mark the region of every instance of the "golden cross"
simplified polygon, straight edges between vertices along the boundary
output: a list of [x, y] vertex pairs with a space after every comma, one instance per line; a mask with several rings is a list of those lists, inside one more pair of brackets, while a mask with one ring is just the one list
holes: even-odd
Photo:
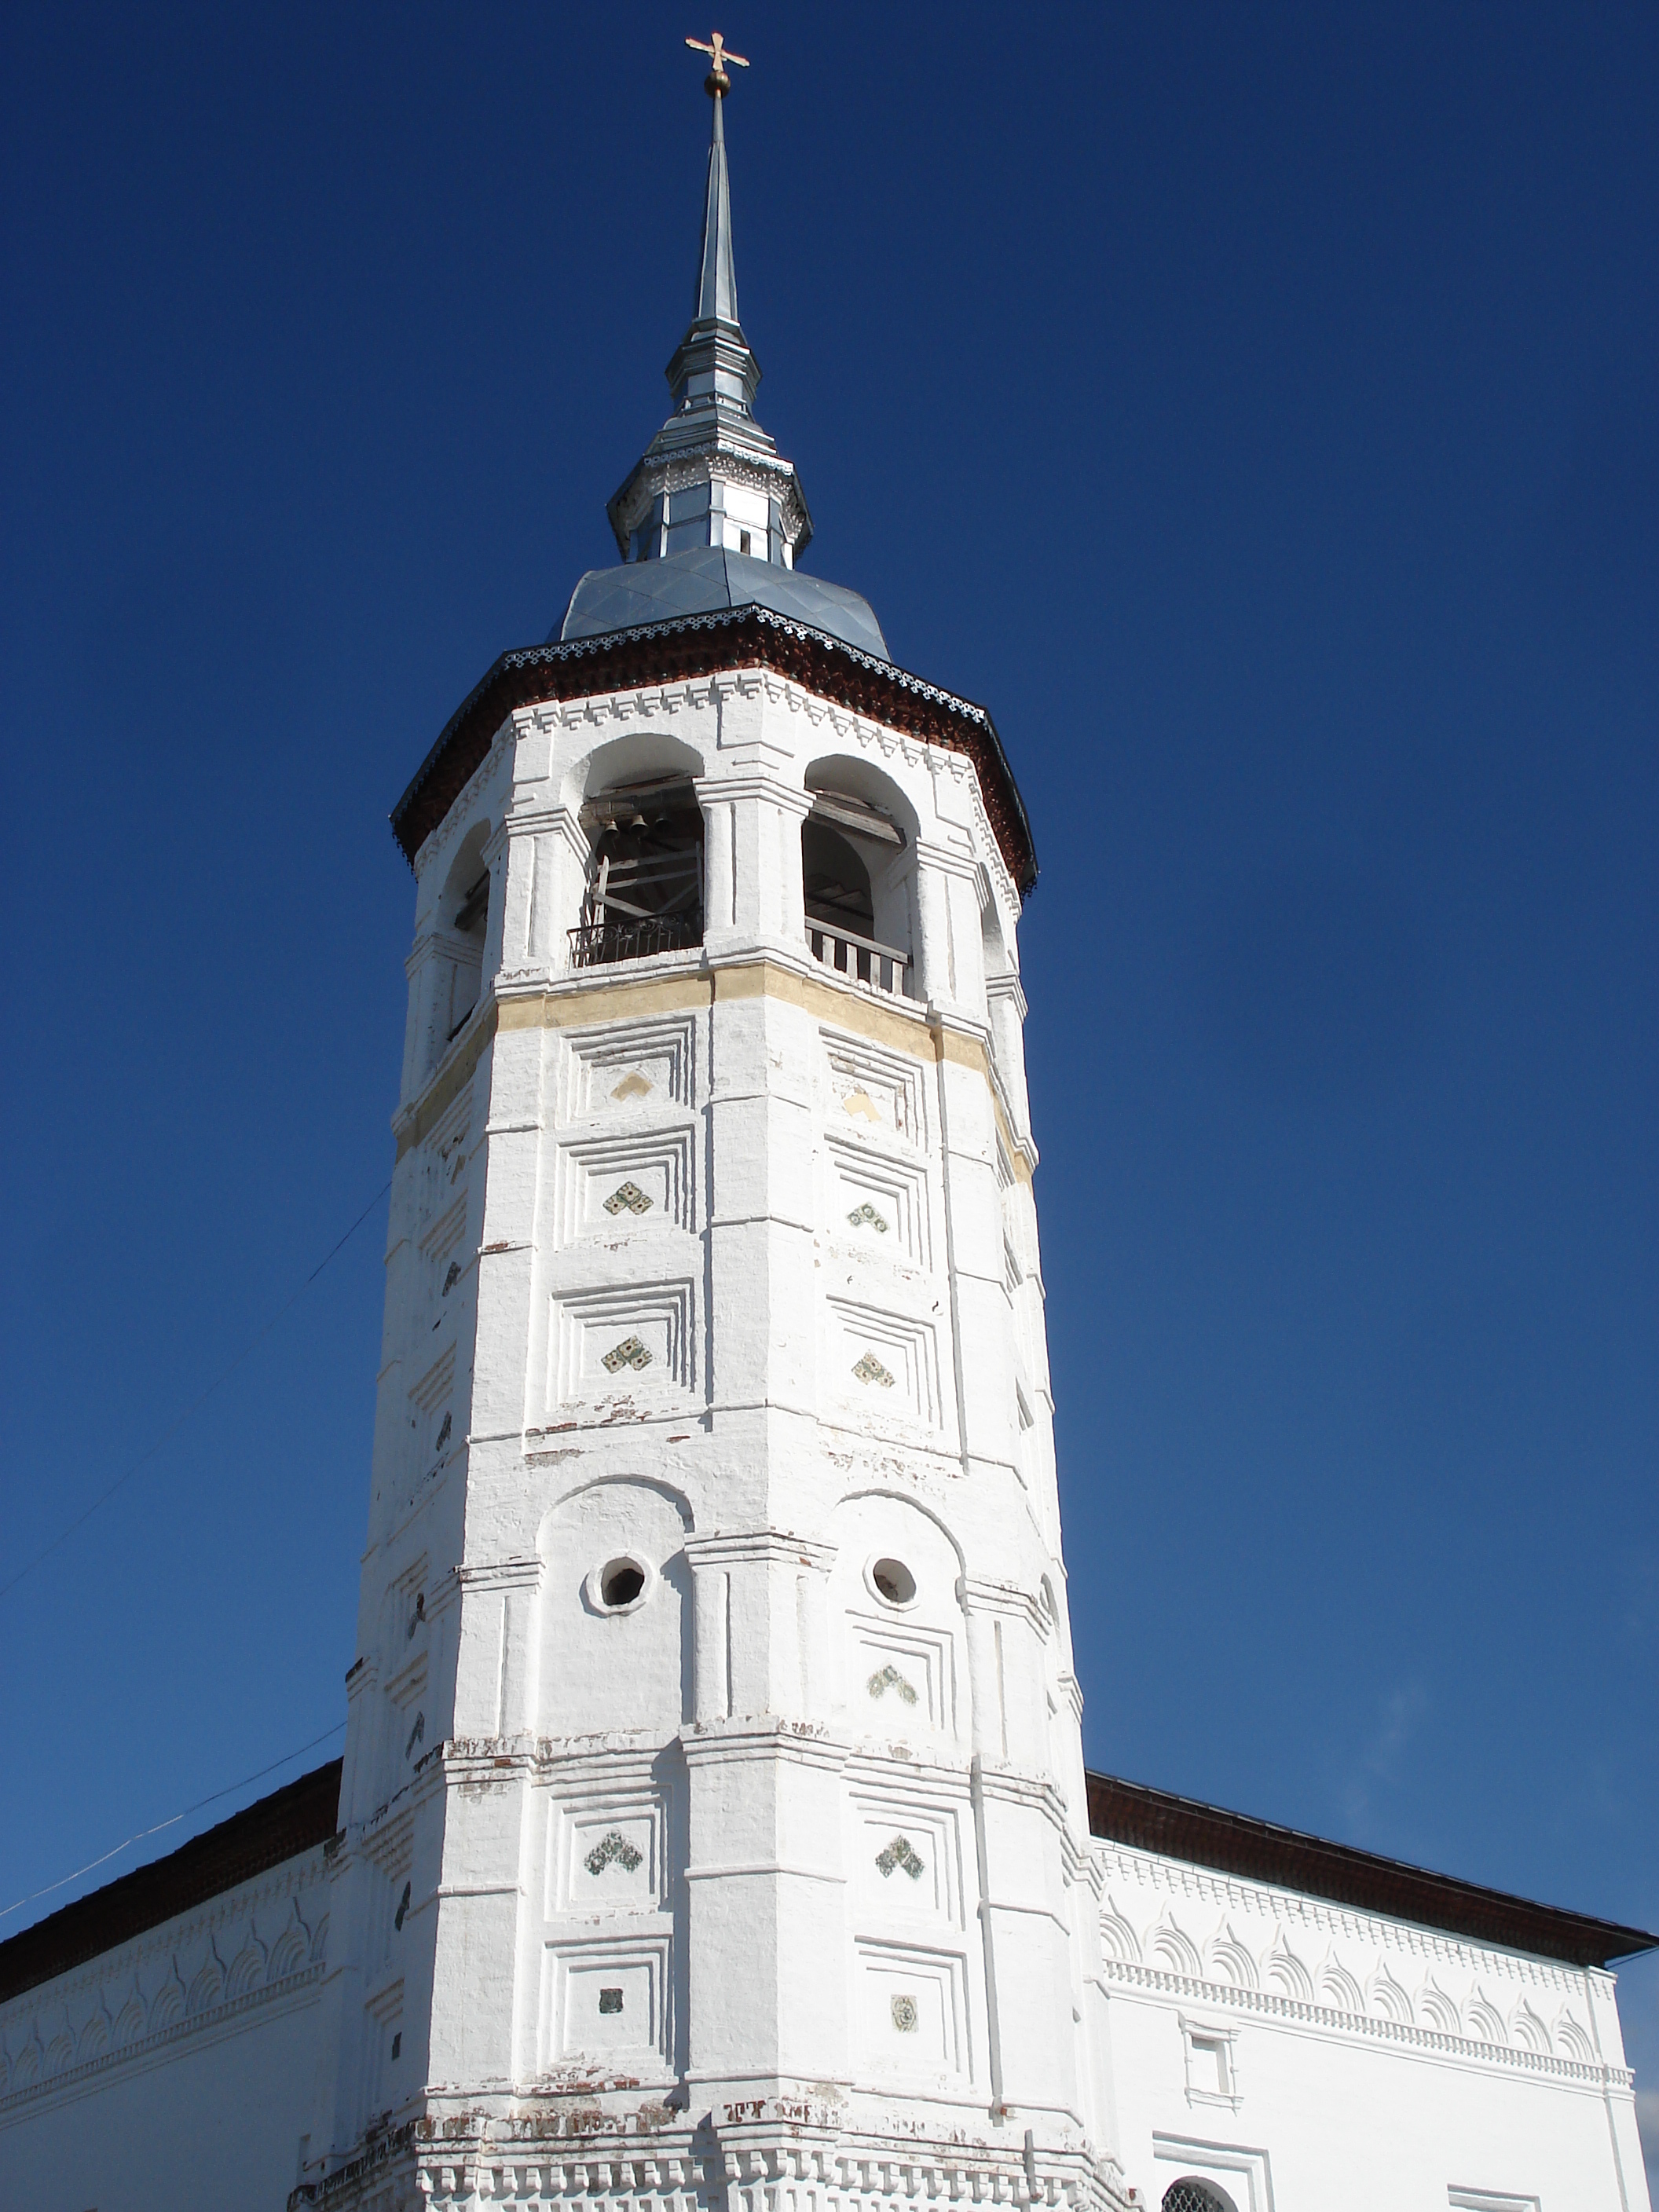
[[726, 49], [721, 33], [715, 30], [711, 34], [711, 44], [688, 37], [685, 42], [689, 47], [708, 55], [712, 63], [707, 87], [711, 93], [720, 96], [730, 89], [730, 80], [725, 65], [728, 63], [743, 67], [750, 66], [748, 60]]

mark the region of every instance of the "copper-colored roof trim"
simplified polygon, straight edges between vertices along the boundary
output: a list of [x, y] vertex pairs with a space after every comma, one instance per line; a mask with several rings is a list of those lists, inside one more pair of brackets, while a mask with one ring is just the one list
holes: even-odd
[[830, 635], [755, 605], [746, 605], [503, 653], [455, 712], [391, 815], [395, 836], [410, 863], [478, 768], [503, 720], [515, 709], [532, 704], [691, 679], [750, 666], [764, 666], [828, 700], [927, 743], [964, 754], [975, 764], [993, 833], [1023, 899], [1036, 882], [1037, 865], [1028, 817], [993, 721], [986, 711]]
[[1112, 1777], [1091, 1772], [1086, 1777], [1091, 1832], [1097, 1838], [1478, 1942], [1586, 1967], [1659, 1948], [1659, 1936], [1519, 1898]]

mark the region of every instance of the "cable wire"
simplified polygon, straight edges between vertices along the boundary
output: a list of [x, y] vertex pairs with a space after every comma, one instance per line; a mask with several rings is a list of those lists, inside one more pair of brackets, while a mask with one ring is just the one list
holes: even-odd
[[199, 1409], [248, 1359], [349, 1242], [392, 1188], [390, 1178], [291, 1296], [229, 1363], [183, 1411], [167, 1430], [35, 1556], [0, 1585], [0, 1601], [4, 1598], [60, 1547], [177, 1436]]
[[342, 1721], [304, 1746], [237, 1782], [219, 1790], [164, 1820], [132, 1835], [83, 1867], [0, 1911], [1, 1920], [92, 1872], [138, 1843], [161, 1832], [214, 1803], [263, 1778], [343, 1731], [346, 1723]]

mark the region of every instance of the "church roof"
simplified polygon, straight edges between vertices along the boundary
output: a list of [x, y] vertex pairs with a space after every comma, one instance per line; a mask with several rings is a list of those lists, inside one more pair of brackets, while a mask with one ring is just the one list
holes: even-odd
[[330, 1839], [336, 1833], [342, 1763], [338, 1758], [253, 1803], [165, 1856], [118, 1878], [0, 1943], [0, 2003], [64, 1973]]
[[963, 753], [974, 763], [993, 833], [1022, 897], [1035, 885], [1037, 863], [1028, 817], [991, 716], [988, 712], [825, 630], [751, 602], [743, 605], [508, 652], [501, 655], [450, 720], [390, 816], [395, 836], [410, 863], [480, 764], [503, 720], [516, 708], [538, 703], [693, 679], [726, 671], [763, 666], [799, 683], [816, 695], [933, 745]]
[[1096, 1838], [1487, 1944], [1588, 1967], [1659, 1948], [1659, 1936], [1527, 1899], [1116, 1778], [1090, 1771], [1087, 1779], [1090, 1829]]
[[867, 600], [857, 592], [781, 565], [720, 547], [706, 546], [656, 559], [589, 571], [579, 580], [556, 637], [563, 640], [592, 637], [646, 623], [756, 604], [807, 624], [884, 661], [891, 659], [878, 623]]

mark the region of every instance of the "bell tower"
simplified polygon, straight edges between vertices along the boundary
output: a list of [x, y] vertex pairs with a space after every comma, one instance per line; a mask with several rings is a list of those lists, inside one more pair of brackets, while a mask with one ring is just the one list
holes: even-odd
[[331, 1903], [328, 2049], [301, 2203], [606, 2205], [638, 2212], [979, 2203], [1121, 2206], [1098, 1927], [1055, 1486], [1016, 932], [1036, 863], [1019, 793], [985, 711], [895, 666], [868, 604], [796, 567], [811, 529], [798, 478], [753, 416], [759, 373], [738, 320], [723, 121], [731, 57], [714, 41], [708, 179], [694, 318], [668, 368], [674, 410], [610, 506], [621, 564], [583, 577], [547, 644], [503, 654], [450, 720], [392, 817], [416, 886], [372, 1487]]

